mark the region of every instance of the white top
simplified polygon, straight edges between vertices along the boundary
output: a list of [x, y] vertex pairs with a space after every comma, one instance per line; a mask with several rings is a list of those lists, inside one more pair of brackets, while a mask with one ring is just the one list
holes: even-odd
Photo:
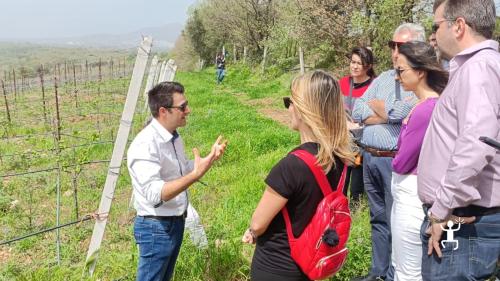
[[187, 191], [182, 192], [175, 197], [161, 204], [161, 191], [165, 182], [171, 181], [179, 178], [191, 172], [193, 168], [193, 162], [186, 159], [183, 141], [177, 133], [172, 134], [167, 131], [154, 117], [151, 122], [135, 137], [128, 150], [127, 155], [127, 164], [133, 187], [134, 197], [135, 197], [134, 204], [138, 216], [154, 215], [155, 216], [178, 216], [183, 214], [187, 208], [188, 202]]

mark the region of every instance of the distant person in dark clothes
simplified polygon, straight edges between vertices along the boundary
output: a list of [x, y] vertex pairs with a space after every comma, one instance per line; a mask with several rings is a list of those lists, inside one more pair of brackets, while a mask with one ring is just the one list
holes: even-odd
[[[345, 76], [339, 80], [340, 88], [344, 98], [344, 103], [346, 111], [352, 122], [351, 113], [356, 99], [362, 96], [376, 76], [375, 72], [373, 68], [374, 58], [371, 50], [365, 47], [355, 47], [351, 52], [349, 56], [350, 64], [350, 74]], [[358, 203], [364, 191], [363, 176], [362, 157], [358, 156], [360, 161], [351, 169], [350, 186], [350, 198], [352, 203]], [[353, 126], [356, 125], [349, 123]]]
[[223, 83], [222, 82], [225, 76], [225, 57], [222, 53], [218, 53], [217, 57], [216, 58], [216, 76], [217, 84]]
[[[288, 154], [274, 166], [265, 181], [267, 186], [261, 199], [252, 217], [249, 229], [245, 233], [241, 241], [248, 243], [257, 243], [251, 266], [251, 280], [256, 281], [272, 281], [309, 280], [292, 258], [285, 224], [281, 209], [288, 208], [294, 236], [299, 237], [312, 218], [320, 201], [324, 198], [323, 194], [308, 166], [294, 155]], [[354, 154], [352, 150], [352, 142], [347, 127], [343, 105], [338, 82], [329, 74], [323, 71], [315, 71], [298, 77], [292, 82], [291, 97], [284, 98], [285, 106], [288, 110], [291, 121], [291, 128], [299, 132], [301, 139], [301, 144], [295, 149], [303, 149], [315, 155], [325, 172], [331, 186], [336, 187], [340, 179], [344, 164], [348, 164], [354, 160]]]

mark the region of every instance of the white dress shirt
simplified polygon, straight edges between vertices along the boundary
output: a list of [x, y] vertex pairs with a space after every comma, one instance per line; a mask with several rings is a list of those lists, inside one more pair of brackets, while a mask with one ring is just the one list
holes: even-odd
[[128, 150], [127, 155], [127, 165], [132, 182], [135, 199], [134, 204], [138, 216], [145, 216], [149, 215], [160, 216], [177, 216], [181, 215], [186, 211], [188, 203], [188, 198], [187, 191], [182, 192], [175, 197], [162, 203], [161, 197], [161, 193], [164, 183], [170, 181], [180, 178], [193, 170], [193, 161], [186, 158], [183, 141], [177, 133], [172, 134], [165, 129], [154, 117], [151, 122], [135, 137]]

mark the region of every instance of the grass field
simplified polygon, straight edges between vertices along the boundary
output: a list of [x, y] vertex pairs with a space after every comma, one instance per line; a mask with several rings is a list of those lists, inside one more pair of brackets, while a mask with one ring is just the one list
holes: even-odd
[[[188, 125], [181, 130], [188, 155], [193, 147], [198, 147], [203, 155], [207, 153], [218, 135], [222, 133], [230, 142], [223, 159], [202, 179], [208, 186], [196, 184], [190, 188], [190, 198], [200, 214], [208, 236], [209, 246], [208, 250], [198, 250], [186, 236], [177, 264], [174, 280], [248, 280], [253, 246], [241, 244], [240, 240], [265, 186], [264, 179], [271, 167], [299, 142], [298, 134], [281, 124], [261, 114], [263, 109], [281, 111], [281, 96], [287, 96], [291, 75], [260, 77], [252, 74], [248, 68], [239, 66], [229, 70], [223, 85], [216, 86], [212, 69], [197, 73], [178, 73], [176, 79], [185, 85], [192, 112], [188, 120]], [[54, 233], [28, 239], [0, 248], [0, 280], [134, 280], [137, 261], [137, 252], [132, 233], [132, 223], [134, 212], [128, 209], [131, 187], [126, 167], [122, 166], [121, 173], [95, 275], [91, 278], [83, 277], [84, 261], [93, 226], [90, 222], [62, 230], [62, 264], [58, 267], [55, 262], [55, 252]], [[3, 199], [5, 207], [0, 209], [0, 239], [5, 239], [55, 224], [55, 185], [53, 176], [30, 176], [18, 180], [0, 179], [0, 207]], [[349, 245], [350, 253], [348, 260], [342, 271], [331, 280], [346, 280], [355, 275], [367, 272], [370, 261], [370, 232], [367, 208], [363, 206], [355, 214]], [[81, 203], [81, 215], [97, 209], [106, 172], [106, 164], [83, 169], [78, 198]], [[82, 137], [98, 139], [110, 135], [113, 122], [102, 130], [102, 134], [91, 134], [96, 125], [90, 120], [79, 122], [63, 121], [66, 129]], [[102, 145], [57, 158], [76, 157], [76, 161], [110, 158], [112, 146]], [[71, 173], [67, 174], [62, 186], [62, 192], [68, 192], [69, 196], [63, 196], [63, 209], [62, 222], [74, 219], [74, 197], [71, 193]], [[43, 159], [20, 160], [19, 170], [52, 164], [55, 157], [48, 152]], [[116, 99], [109, 103], [92, 99], [94, 105], [109, 107], [110, 112], [121, 112], [122, 100]], [[39, 132], [29, 123], [9, 128], [19, 134]], [[120, 80], [104, 82], [112, 89], [126, 93], [127, 84]], [[47, 139], [45, 143], [37, 138], [30, 140], [33, 147], [50, 147], [54, 144]], [[19, 144], [6, 148], [2, 147], [1, 153], [14, 153], [24, 149]], [[137, 113], [133, 133], [137, 133], [145, 116]], [[12, 170], [11, 163], [0, 167], [0, 175]], [[12, 210], [7, 203], [19, 197], [21, 202]], [[69, 112], [75, 108], [68, 99], [62, 106]], [[37, 215], [29, 223], [30, 206], [35, 209], [30, 212]], [[35, 113], [30, 113], [18, 113], [19, 117]], [[30, 187], [34, 181], [36, 188]]]

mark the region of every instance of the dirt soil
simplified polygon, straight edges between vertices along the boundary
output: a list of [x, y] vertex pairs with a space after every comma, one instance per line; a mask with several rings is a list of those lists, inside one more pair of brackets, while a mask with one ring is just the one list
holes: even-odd
[[266, 117], [274, 120], [286, 126], [289, 126], [290, 120], [286, 109], [279, 109], [274, 106], [274, 104], [277, 101], [273, 98], [249, 99], [244, 93], [235, 94], [243, 104], [249, 105], [253, 107], [257, 107], [259, 113]]

